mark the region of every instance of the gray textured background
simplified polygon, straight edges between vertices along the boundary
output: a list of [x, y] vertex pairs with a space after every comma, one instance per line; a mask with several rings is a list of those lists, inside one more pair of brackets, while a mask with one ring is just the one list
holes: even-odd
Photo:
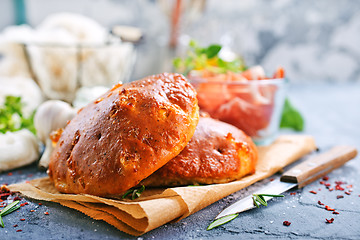
[[[207, 0], [203, 11], [196, 17], [189, 16], [189, 9], [185, 10], [178, 49], [174, 52], [169, 52], [167, 46], [169, 35], [169, 19], [158, 0], [61, 0], [26, 0], [26, 6], [27, 18], [30, 25], [36, 26], [49, 14], [61, 11], [67, 11], [80, 13], [93, 18], [105, 26], [109, 27], [118, 24], [125, 24], [139, 27], [145, 32], [145, 41], [138, 47], [142, 49], [132, 78], [136, 79], [151, 74], [172, 70], [170, 61], [174, 55], [182, 54], [185, 44], [189, 37], [197, 39], [201, 44], [220, 43], [243, 55], [249, 65], [262, 64], [270, 74], [279, 65], [284, 66], [291, 82], [312, 82], [316, 81], [345, 82], [360, 81], [360, 2], [356, 0], [304, 0], [300, 1], [282, 0], [228, 0], [224, 1], [214, 0]], [[1, 0], [0, 5], [0, 29], [14, 23], [14, 10], [11, 0]], [[165, 0], [164, 2], [175, 2], [172, 0]], [[183, 1], [187, 4], [192, 1]]]

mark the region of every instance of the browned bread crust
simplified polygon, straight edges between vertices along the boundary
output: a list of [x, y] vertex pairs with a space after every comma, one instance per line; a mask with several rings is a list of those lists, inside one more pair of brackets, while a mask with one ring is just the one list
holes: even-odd
[[65, 193], [83, 193], [101, 196], [106, 196], [122, 194], [158, 169], [181, 152], [193, 136], [198, 120], [198, 108], [195, 90], [182, 75], [165, 73], [148, 77], [141, 80], [122, 85], [117, 85], [98, 99], [81, 110], [63, 131], [51, 157], [49, 168], [49, 175], [58, 190]]
[[201, 117], [193, 137], [189, 143], [181, 153], [146, 179], [142, 181], [143, 185], [156, 187], [163, 186], [169, 186], [192, 185], [205, 184], [224, 183], [239, 179], [247, 175], [255, 172], [255, 167], [258, 157], [257, 149], [251, 138], [247, 136], [244, 132], [233, 126], [220, 121], [205, 117]]

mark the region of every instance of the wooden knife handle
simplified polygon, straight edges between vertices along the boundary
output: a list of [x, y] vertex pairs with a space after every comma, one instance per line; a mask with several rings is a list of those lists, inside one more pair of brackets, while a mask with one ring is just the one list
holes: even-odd
[[354, 158], [357, 154], [356, 148], [349, 146], [337, 146], [324, 153], [315, 156], [310, 158], [287, 171], [281, 176], [280, 181], [288, 182], [297, 183], [299, 188], [303, 187], [317, 179], [325, 175], [335, 169], [340, 167], [348, 161]]

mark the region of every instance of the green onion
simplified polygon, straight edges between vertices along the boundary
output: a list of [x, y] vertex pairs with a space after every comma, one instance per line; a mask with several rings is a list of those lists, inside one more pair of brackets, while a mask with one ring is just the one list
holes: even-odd
[[224, 224], [230, 221], [231, 221], [236, 218], [239, 214], [237, 213], [235, 214], [231, 214], [218, 219], [214, 221], [208, 226], [206, 230], [210, 230], [214, 228]]
[[20, 206], [16, 206], [19, 202], [19, 200], [17, 200], [8, 205], [0, 212], [0, 216], [4, 216], [11, 213], [12, 212], [20, 208]]
[[13, 202], [5, 207], [0, 213], [0, 226], [4, 228], [4, 225], [2, 217], [11, 213], [19, 209], [21, 207], [17, 205], [19, 202], [19, 200], [17, 200]]
[[267, 206], [268, 205], [267, 202], [264, 197], [266, 196], [269, 197], [284, 197], [284, 195], [267, 194], [253, 194], [252, 198], [253, 198], [254, 205], [258, 208], [260, 207], [258, 203], [259, 203], [264, 206]]
[[2, 218], [0, 214], [0, 225], [3, 229], [4, 227], [4, 223]]

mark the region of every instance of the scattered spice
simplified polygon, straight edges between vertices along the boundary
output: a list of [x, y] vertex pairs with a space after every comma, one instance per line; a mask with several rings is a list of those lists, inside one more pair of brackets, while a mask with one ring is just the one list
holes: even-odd
[[333, 214], [339, 214], [339, 212], [335, 211], [333, 211]]
[[344, 196], [342, 195], [337, 195], [337, 199], [344, 198]]
[[20, 229], [16, 230], [16, 232], [23, 232], [21, 231], [23, 230]]
[[330, 187], [332, 185], [330, 183], [326, 183], [324, 184], [326, 187]]
[[350, 195], [351, 195], [351, 193], [347, 191], [346, 190], [345, 194]]
[[30, 212], [35, 212], [35, 210], [30, 210]]
[[290, 195], [296, 195], [296, 192], [291, 192]]
[[39, 206], [44, 205], [42, 203], [38, 203]]
[[49, 215], [49, 213], [48, 212], [44, 212], [45, 215]]
[[324, 184], [324, 181], [322, 181], [318, 182], [322, 185]]
[[335, 181], [335, 184], [338, 185], [346, 184], [346, 182], [340, 181]]
[[10, 172], [6, 175], [11, 176], [14, 174], [11, 172]]
[[330, 192], [334, 190], [333, 188], [330, 188], [328, 189]]
[[326, 204], [325, 209], [328, 211], [335, 211], [335, 209], [331, 208], [327, 205]]
[[352, 185], [347, 185], [346, 188], [352, 188], [354, 186]]
[[20, 221], [25, 221], [25, 219], [23, 218], [21, 218]]
[[317, 194], [317, 192], [312, 190], [313, 191], [308, 191], [313, 194]]
[[335, 187], [335, 191], [336, 190], [344, 191], [344, 188], [339, 185], [336, 185]]
[[23, 200], [19, 197], [17, 196], [12, 200], [16, 201], [14, 200], [19, 200], [19, 201]]
[[18, 227], [18, 224], [14, 224], [16, 225], [13, 225], [13, 227]]
[[329, 177], [328, 176], [324, 176], [322, 179], [325, 181], [328, 181], [329, 179]]
[[333, 223], [334, 219], [335, 218], [330, 218], [332, 219], [326, 219], [326, 223]]
[[0, 193], [0, 199], [5, 200], [12, 194], [9, 193]]
[[319, 199], [318, 204], [320, 205], [324, 205], [324, 203], [322, 203]]
[[274, 178], [271, 178], [270, 181], [274, 181]]
[[21, 203], [20, 206], [20, 207], [24, 207], [25, 205], [25, 203]]
[[285, 226], [290, 226], [291, 224], [292, 223], [288, 221], [284, 221], [283, 224]]

